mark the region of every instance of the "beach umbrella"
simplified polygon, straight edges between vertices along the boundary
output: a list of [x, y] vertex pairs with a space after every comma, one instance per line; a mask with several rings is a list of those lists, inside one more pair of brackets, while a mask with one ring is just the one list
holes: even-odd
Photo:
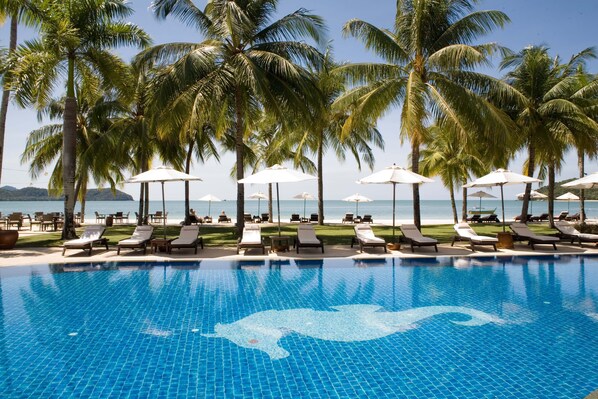
[[209, 205], [208, 212], [208, 216], [211, 217], [211, 202], [219, 202], [222, 200], [217, 197], [213, 195], [209, 194], [208, 194], [204, 196], [200, 198], [199, 197], [199, 201], [207, 201]]
[[358, 216], [358, 206], [360, 202], [370, 202], [374, 200], [368, 198], [357, 193], [355, 194], [347, 197], [343, 199], [343, 201], [350, 202], [355, 202], [356, 204], [356, 211], [355, 216]]
[[393, 241], [395, 236], [395, 225], [396, 193], [396, 184], [419, 184], [433, 182], [433, 180], [408, 170], [397, 166], [394, 163], [393, 165], [357, 181], [360, 184], [392, 184], [393, 190]]
[[598, 172], [593, 173], [582, 178], [577, 179], [570, 182], [562, 185], [564, 187], [579, 189], [590, 189], [598, 186]]
[[488, 193], [480, 190], [480, 191], [475, 192], [468, 195], [468, 197], [480, 198], [479, 199], [479, 209], [482, 210], [481, 203], [482, 198], [497, 198], [491, 194]]
[[570, 192], [568, 192], [556, 198], [556, 200], [563, 201], [567, 201], [568, 205], [568, 211], [570, 211], [570, 202], [572, 201], [576, 201], [580, 199], [580, 197]]
[[249, 184], [265, 184], [276, 183], [277, 204], [278, 220], [278, 234], [281, 235], [280, 220], [279, 183], [287, 183], [298, 182], [317, 179], [317, 177], [287, 168], [277, 164], [238, 181], [238, 183]]
[[252, 194], [247, 198], [253, 199], [257, 199], [258, 201], [258, 208], [257, 215], [260, 216], [260, 203], [261, 199], [268, 199], [268, 196], [265, 194], [261, 192], [257, 192]]
[[166, 220], [165, 198], [164, 191], [164, 183], [168, 181], [190, 181], [194, 180], [201, 181], [199, 177], [194, 176], [175, 170], [171, 167], [161, 166], [131, 177], [126, 183], [150, 183], [157, 182], [161, 183], [163, 212], [163, 230], [164, 238], [166, 238], [166, 226], [165, 228]]
[[305, 218], [306, 208], [306, 200], [313, 200], [314, 198], [312, 194], [305, 192], [303, 192], [294, 196], [293, 197], [293, 198], [298, 199], [303, 199], [304, 201], [304, 207], [303, 218]]
[[523, 184], [538, 182], [541, 180], [535, 178], [526, 176], [503, 169], [497, 169], [497, 170], [479, 178], [463, 186], [467, 188], [472, 187], [485, 187], [500, 186], [502, 211], [502, 222], [503, 232], [505, 232], [505, 223], [504, 200], [504, 194], [503, 187], [504, 185]]
[[[531, 206], [530, 210], [533, 215], [533, 201], [540, 200], [544, 200], [548, 198], [548, 196], [534, 190], [533, 189], [530, 193], [530, 202]], [[523, 200], [525, 196], [525, 192], [521, 193], [520, 193], [516, 196], [518, 200]]]

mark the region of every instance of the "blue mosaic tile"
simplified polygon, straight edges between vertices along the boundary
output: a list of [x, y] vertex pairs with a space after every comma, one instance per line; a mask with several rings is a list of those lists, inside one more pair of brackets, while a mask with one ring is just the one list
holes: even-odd
[[[437, 259], [418, 264], [416, 260], [348, 261], [343, 260], [227, 263], [212, 261], [177, 263], [127, 263], [35, 266], [0, 270], [0, 398], [74, 398], [85, 397], [168, 398], [191, 397], [228, 398], [522, 398], [583, 398], [598, 387], [598, 257], [544, 257]], [[278, 334], [275, 342], [287, 355], [277, 357], [257, 348], [270, 334]], [[230, 338], [214, 336], [219, 324], [236, 330]], [[247, 328], [258, 337], [239, 341]]]

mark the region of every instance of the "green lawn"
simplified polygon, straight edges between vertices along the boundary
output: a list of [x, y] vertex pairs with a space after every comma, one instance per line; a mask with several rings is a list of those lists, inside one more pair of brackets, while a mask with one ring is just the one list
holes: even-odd
[[[226, 246], [231, 247], [236, 245], [237, 239], [234, 226], [230, 225], [204, 225], [200, 227], [200, 232], [207, 246]], [[314, 226], [317, 235], [321, 237], [326, 245], [343, 244], [349, 245], [354, 234], [353, 225], [326, 225], [324, 226]], [[16, 248], [35, 247], [44, 247], [61, 246], [60, 232], [56, 233], [43, 234], [24, 237], [20, 237]], [[453, 225], [431, 225], [422, 227], [422, 234], [438, 239], [442, 243], [449, 243], [454, 234]], [[134, 229], [132, 225], [118, 225], [107, 228], [105, 235], [111, 244], [115, 244], [120, 240], [130, 237]], [[502, 230], [502, 226], [495, 224], [477, 224], [472, 226], [477, 233], [483, 235], [494, 235]], [[374, 233], [390, 242], [392, 237], [392, 227], [373, 226]], [[529, 225], [531, 229], [541, 234], [554, 234], [557, 230], [550, 229], [546, 223]], [[166, 230], [167, 237], [174, 238], [178, 236], [181, 227], [175, 226], [168, 226]], [[282, 225], [282, 234], [295, 236], [297, 225]], [[277, 233], [277, 228], [274, 224], [262, 228], [262, 235], [266, 237]], [[158, 237], [162, 236], [163, 232], [162, 227], [156, 227], [153, 234]], [[401, 232], [396, 228], [397, 237]], [[79, 233], [83, 229], [78, 229]]]

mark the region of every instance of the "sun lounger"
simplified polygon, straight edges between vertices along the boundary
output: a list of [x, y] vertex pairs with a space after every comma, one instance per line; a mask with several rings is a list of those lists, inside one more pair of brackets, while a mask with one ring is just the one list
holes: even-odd
[[94, 244], [105, 245], [107, 251], [108, 247], [107, 239], [101, 237], [105, 231], [105, 226], [93, 225], [95, 226], [87, 226], [84, 231], [78, 239], [71, 240], [64, 242], [63, 247], [63, 251], [62, 255], [64, 256], [66, 249], [81, 249], [83, 250], [88, 249], [89, 251], [88, 255], [91, 256]]
[[346, 213], [342, 220], [342, 223], [353, 223], [354, 221], [354, 214], [352, 213]]
[[[531, 221], [532, 215], [533, 214], [526, 214], [528, 215], [524, 218], [522, 218], [522, 215], [519, 215], [514, 218], [515, 221], [518, 222], [523, 222], [521, 221], [527, 222]], [[524, 219], [526, 220], [523, 220]]]
[[292, 214], [290, 220], [290, 222], [301, 222], [301, 219], [299, 214]]
[[199, 233], [199, 225], [191, 225], [189, 226], [182, 226], [179, 237], [170, 243], [170, 249], [194, 248], [195, 252], [193, 253], [197, 254], [197, 249], [200, 244], [202, 249], [204, 248], [203, 237], [198, 237]]
[[477, 223], [481, 223], [481, 216], [480, 214], [476, 214], [469, 217], [467, 217], [466, 220], [468, 222]]
[[596, 234], [581, 233], [572, 225], [565, 221], [554, 221], [555, 227], [559, 232], [562, 238], [570, 239], [572, 245], [576, 240], [581, 247], [583, 242], [592, 243], [598, 243], [598, 235]]
[[229, 223], [231, 222], [231, 218], [230, 218], [225, 214], [220, 214], [218, 218], [218, 223]]
[[423, 236], [414, 224], [404, 224], [400, 226], [403, 237], [406, 242], [410, 244], [412, 252], [414, 252], [414, 245], [419, 247], [424, 246], [434, 246], [436, 252], [438, 252], [437, 246], [438, 242], [436, 239], [431, 238]]
[[319, 220], [319, 215], [316, 213], [312, 213], [310, 216], [310, 220], [308, 221], [313, 222], [318, 222]]
[[482, 217], [481, 216], [478, 220], [478, 222], [483, 223], [500, 223], [500, 219], [498, 218], [496, 214], [492, 214]]
[[260, 226], [257, 224], [251, 224], [245, 226], [243, 230], [243, 235], [241, 239], [239, 239], [237, 246], [237, 255], [240, 249], [257, 248], [261, 248], [264, 255], [265, 253], [265, 246], [262, 239]]
[[143, 253], [145, 256], [147, 247], [151, 239], [153, 232], [153, 226], [146, 225], [142, 225], [136, 227], [131, 237], [123, 240], [119, 241], [117, 245], [117, 255], [120, 254], [121, 248], [138, 249], [143, 249]]
[[365, 214], [361, 220], [362, 223], [373, 223], [372, 215], [368, 214]]
[[464, 240], [469, 241], [472, 251], [476, 252], [475, 246], [481, 246], [485, 245], [493, 247], [494, 251], [497, 251], [496, 244], [498, 243], [498, 239], [494, 237], [484, 236], [479, 235], [472, 229], [468, 223], [458, 223], [453, 226], [458, 236], [454, 236], [452, 240], [451, 246], [453, 246], [456, 240]]
[[269, 222], [269, 213], [262, 213], [261, 215], [261, 219], [263, 223]]
[[386, 243], [383, 239], [375, 236], [372, 230], [370, 225], [360, 224], [354, 226], [355, 235], [352, 239], [351, 246], [352, 248], [355, 243], [359, 243], [360, 247], [360, 251], [363, 252], [363, 247], [383, 247], [385, 252], [387, 252]]
[[569, 213], [568, 211], [561, 211], [559, 215], [555, 215], [554, 218], [554, 220], [563, 221], [565, 220]]
[[543, 235], [539, 235], [531, 231], [527, 225], [523, 223], [514, 223], [509, 226], [515, 234], [514, 240], [527, 240], [532, 249], [535, 251], [534, 244], [545, 244], [552, 245], [556, 251], [556, 244], [560, 239], [556, 237]]
[[564, 219], [567, 221], [579, 221], [580, 219], [580, 213], [576, 213], [570, 216], [568, 216]]
[[549, 214], [547, 213], [543, 213], [539, 216], [532, 216], [531, 221], [536, 222], [548, 221], [549, 219]]
[[324, 245], [322, 240], [317, 237], [314, 230], [312, 225], [303, 225], [299, 225], [297, 231], [296, 246], [296, 250], [299, 254], [299, 248], [302, 247], [314, 247], [316, 248], [321, 247], [322, 253], [324, 253]]

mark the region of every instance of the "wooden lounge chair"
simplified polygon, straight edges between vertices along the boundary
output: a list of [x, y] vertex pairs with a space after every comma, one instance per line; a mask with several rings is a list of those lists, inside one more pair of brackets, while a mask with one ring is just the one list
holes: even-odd
[[182, 226], [179, 237], [171, 242], [169, 249], [170, 253], [173, 248], [194, 248], [194, 253], [197, 254], [197, 248], [201, 245], [202, 250], [204, 247], [203, 238], [198, 236], [199, 234], [199, 225], [192, 225], [188, 226]]
[[368, 214], [365, 214], [361, 220], [362, 223], [373, 223], [372, 215]]
[[451, 246], [453, 246], [456, 240], [464, 240], [469, 241], [470, 245], [472, 251], [476, 252], [475, 246], [481, 246], [485, 245], [494, 247], [492, 248], [497, 252], [496, 243], [498, 243], [498, 239], [494, 237], [484, 236], [479, 235], [472, 229], [468, 223], [458, 223], [453, 226], [458, 236], [454, 236], [452, 240]]
[[319, 220], [319, 215], [316, 213], [312, 213], [310, 216], [310, 217], [309, 221], [312, 222], [318, 222]]
[[523, 223], [515, 223], [508, 225], [515, 234], [514, 240], [527, 240], [532, 249], [535, 250], [534, 244], [545, 244], [552, 245], [555, 250], [557, 249], [556, 244], [560, 239], [557, 237], [543, 235], [539, 235], [531, 231], [527, 225]]
[[262, 213], [261, 215], [261, 219], [263, 223], [269, 222], [269, 213]]
[[383, 247], [385, 252], [387, 252], [386, 243], [384, 239], [375, 236], [372, 230], [370, 225], [362, 224], [354, 225], [355, 235], [352, 239], [351, 246], [352, 248], [355, 243], [359, 243], [360, 247], [360, 251], [363, 252], [363, 247]]
[[229, 223], [231, 222], [231, 218], [230, 218], [225, 214], [220, 214], [218, 218], [218, 223]]
[[249, 222], [249, 223], [253, 222], [253, 218], [251, 214], [249, 213], [244, 213], [244, 222]]
[[435, 251], [438, 252], [438, 248], [437, 247], [438, 241], [435, 239], [423, 236], [417, 227], [413, 224], [404, 224], [400, 226], [400, 229], [406, 242], [410, 244], [411, 250], [414, 253], [414, 246], [422, 247], [423, 246], [434, 246]]
[[[531, 221], [532, 215], [533, 214], [526, 214], [528, 215], [524, 218], [520, 215], [516, 216], [514, 220], [517, 222], [521, 222], [526, 223], [530, 221]], [[523, 220], [524, 219], [526, 220]]]
[[352, 213], [346, 213], [342, 220], [342, 223], [354, 223], [354, 214]]
[[261, 232], [260, 225], [256, 224], [249, 224], [244, 227], [243, 232], [243, 236], [238, 240], [237, 249], [237, 255], [242, 247], [244, 249], [255, 248], [262, 248], [262, 254], [265, 254], [265, 246], [261, 236]]
[[576, 213], [570, 216], [568, 216], [564, 219], [567, 221], [579, 221], [580, 219], [580, 213]]
[[574, 226], [570, 224], [566, 221], [554, 221], [555, 228], [559, 231], [561, 238], [570, 239], [572, 245], [576, 240], [581, 248], [583, 242], [590, 243], [598, 243], [598, 234], [594, 234], [582, 233], [577, 230]]
[[316, 248], [321, 247], [322, 254], [324, 251], [324, 245], [322, 240], [316, 236], [315, 232], [312, 225], [307, 224], [303, 224], [298, 226], [297, 232], [296, 245], [296, 250], [299, 254], [299, 248], [302, 247], [314, 247]]
[[554, 215], [554, 220], [557, 221], [564, 221], [568, 215], [570, 213], [567, 211], [561, 211], [559, 215]]
[[493, 214], [482, 217], [480, 217], [478, 221], [481, 223], [500, 223], [500, 219], [498, 218], [496, 214]]
[[467, 217], [466, 220], [467, 222], [476, 223], [481, 223], [481, 216], [480, 214], [476, 214], [469, 217]]
[[117, 255], [119, 255], [121, 248], [138, 249], [143, 249], [143, 254], [146, 255], [147, 246], [150, 242], [153, 234], [154, 227], [150, 225], [141, 225], [136, 227], [131, 237], [120, 241], [117, 244]]
[[532, 216], [531, 221], [535, 222], [539, 222], [548, 221], [549, 219], [549, 214], [547, 213], [543, 213], [539, 216]]
[[108, 241], [106, 238], [102, 238], [102, 236], [105, 231], [105, 227], [100, 225], [93, 225], [91, 226], [87, 226], [84, 231], [78, 239], [71, 240], [64, 242], [62, 255], [64, 256], [66, 249], [81, 249], [83, 250], [88, 249], [89, 251], [88, 255], [91, 256], [94, 244], [104, 245], [108, 251]]
[[12, 226], [16, 226], [18, 231], [22, 228], [23, 224], [23, 216], [21, 212], [15, 212], [11, 214], [7, 217], [6, 224], [8, 229]]
[[301, 219], [299, 214], [292, 214], [290, 220], [290, 222], [301, 222]]

